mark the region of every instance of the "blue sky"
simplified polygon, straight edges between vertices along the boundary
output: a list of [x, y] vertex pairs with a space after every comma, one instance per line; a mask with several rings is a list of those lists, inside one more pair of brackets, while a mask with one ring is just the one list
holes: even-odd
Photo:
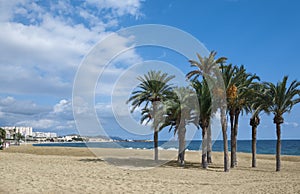
[[[74, 78], [78, 68], [84, 57], [93, 47], [96, 43], [114, 31], [134, 25], [145, 24], [160, 24], [173, 26], [191, 34], [204, 44], [208, 50], [216, 50], [219, 56], [227, 56], [228, 62], [237, 65], [244, 64], [249, 72], [257, 73], [263, 81], [277, 82], [285, 75], [289, 75], [290, 80], [299, 79], [300, 67], [296, 58], [299, 54], [300, 14], [298, 10], [300, 3], [296, 0], [285, 1], [267, 0], [231, 0], [191, 1], [170, 0], [160, 1], [156, 0], [146, 1], [133, 0], [129, 1], [104, 0], [72, 1], [40, 1], [16, 0], [14, 1], [0, 1], [0, 109], [0, 125], [26, 125], [31, 126], [37, 131], [53, 131], [60, 134], [77, 133], [72, 111], [72, 91]], [[140, 63], [146, 60], [166, 61], [186, 74], [190, 69], [187, 59], [167, 49], [151, 47], [132, 49], [120, 56], [112, 66], [105, 73], [96, 89], [96, 110], [103, 126], [109, 134], [129, 138], [135, 138], [140, 137], [121, 129], [112, 113], [110, 95], [111, 90], [120, 76], [131, 63]], [[285, 116], [285, 124], [283, 124], [282, 137], [286, 139], [300, 139], [300, 105], [296, 105], [291, 114]], [[258, 139], [275, 139], [275, 127], [272, 121], [272, 116], [263, 116], [258, 133]], [[251, 139], [251, 131], [249, 125], [249, 116], [244, 115], [240, 120], [239, 139]], [[173, 137], [166, 130], [161, 132], [160, 137], [166, 139]], [[117, 46], [126, 48], [126, 41], [121, 41], [111, 45], [112, 48]], [[200, 138], [200, 131], [197, 131], [196, 138]], [[144, 137], [151, 138], [151, 134]]]

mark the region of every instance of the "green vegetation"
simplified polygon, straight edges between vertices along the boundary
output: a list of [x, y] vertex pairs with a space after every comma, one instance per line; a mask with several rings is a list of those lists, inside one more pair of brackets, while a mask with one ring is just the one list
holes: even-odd
[[165, 111], [163, 114], [165, 115], [163, 125], [159, 128], [162, 129], [167, 126], [170, 126], [169, 132], [173, 127], [174, 131], [174, 134], [178, 134], [179, 143], [178, 156], [178, 163], [182, 166], [184, 166], [185, 154], [185, 144], [186, 126], [191, 123], [197, 125], [196, 120], [198, 117], [198, 112], [196, 107], [195, 109], [196, 100], [195, 102], [196, 97], [191, 89], [187, 87], [176, 87], [173, 89], [173, 93], [170, 99], [165, 102]]
[[208, 160], [210, 164], [211, 162], [211, 158], [209, 158], [208, 150], [208, 146], [209, 142], [207, 142], [212, 140], [210, 138], [208, 141], [208, 130], [210, 130], [210, 121], [212, 110], [212, 105], [210, 93], [209, 88], [207, 83], [204, 78], [201, 82], [197, 80], [193, 80], [192, 82], [192, 86], [196, 92], [199, 106], [199, 120], [198, 125], [201, 127], [202, 131], [202, 166], [203, 168], [207, 168], [208, 164]]
[[6, 131], [4, 129], [0, 128], [0, 149], [3, 149], [3, 145], [5, 142], [6, 135]]
[[163, 102], [171, 98], [172, 94], [172, 87], [167, 83], [171, 80], [176, 76], [170, 76], [166, 73], [162, 73], [161, 71], [150, 71], [142, 77], [137, 77], [140, 82], [137, 90], [132, 92], [132, 96], [129, 99], [127, 103], [131, 102], [132, 108], [132, 113], [137, 107], [144, 106], [141, 113], [144, 115], [141, 120], [142, 123], [147, 117], [149, 120], [153, 120], [154, 138], [154, 158], [157, 162], [158, 158], [158, 134], [160, 127], [161, 123], [159, 121], [162, 119], [158, 118], [162, 115], [157, 114], [159, 109], [160, 109]]
[[256, 138], [257, 128], [260, 123], [260, 113], [274, 114], [274, 122], [276, 125], [277, 138], [276, 155], [276, 171], [280, 171], [281, 129], [281, 125], [284, 121], [283, 114], [291, 111], [294, 105], [300, 102], [300, 82], [294, 80], [288, 87], [287, 83], [288, 77], [286, 76], [279, 82], [275, 85], [268, 82], [260, 82], [258, 75], [247, 72], [244, 66], [238, 66], [230, 64], [226, 65], [227, 58], [223, 57], [216, 59], [216, 52], [211, 52], [208, 57], [202, 57], [197, 53], [198, 61], [190, 60], [191, 67], [196, 68], [188, 73], [186, 76], [191, 82], [190, 86], [186, 87], [181, 87], [171, 86], [169, 83], [174, 77], [160, 71], [150, 71], [142, 77], [138, 77], [140, 83], [135, 91], [133, 91], [127, 103], [131, 103], [132, 108], [132, 112], [138, 107], [142, 107], [141, 112], [141, 123], [153, 121], [152, 125], [154, 132], [154, 159], [158, 161], [158, 132], [168, 127], [171, 132], [173, 128], [174, 134], [178, 135], [179, 142], [178, 159], [178, 163], [183, 166], [184, 165], [186, 125], [192, 123], [202, 130], [202, 167], [207, 168], [212, 161], [211, 154], [211, 128], [210, 123], [212, 116], [219, 111], [223, 137], [224, 157], [224, 171], [229, 172], [229, 165], [227, 133], [227, 114], [230, 120], [231, 144], [231, 168], [237, 167], [237, 137], [240, 113], [251, 114], [250, 125], [252, 128], [252, 167], [256, 167]]
[[291, 111], [294, 105], [300, 102], [300, 88], [299, 90], [300, 83], [296, 80], [292, 81], [292, 82], [289, 87], [287, 84], [288, 76], [285, 76], [282, 81], [279, 81], [275, 86], [274, 84], [269, 82], [265, 83], [266, 85], [266, 95], [265, 95], [268, 106], [267, 107], [268, 112], [274, 113], [274, 117], [273, 121], [275, 125], [276, 123], [277, 144], [276, 149], [276, 171], [280, 171], [280, 167], [281, 167], [280, 163], [281, 143], [281, 124], [285, 122], [284, 121], [283, 114]]

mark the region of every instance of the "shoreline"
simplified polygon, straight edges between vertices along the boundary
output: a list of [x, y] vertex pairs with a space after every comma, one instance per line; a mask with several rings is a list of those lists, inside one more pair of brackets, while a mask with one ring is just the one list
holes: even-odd
[[[149, 145], [141, 145], [145, 147], [136, 147], [135, 142], [125, 142], [119, 141], [121, 142], [47, 142], [30, 144], [36, 147], [82, 147], [94, 149], [95, 148], [112, 148], [123, 149], [144, 150], [153, 150], [153, 148], [149, 148], [148, 149]], [[284, 150], [283, 146], [282, 145], [281, 156], [300, 156], [300, 152], [299, 151], [295, 153], [293, 149], [292, 152], [290, 147], [289, 150]], [[166, 147], [160, 146], [159, 145], [158, 150], [163, 150], [178, 151], [177, 144], [171, 147]], [[258, 149], [256, 154], [263, 155], [273, 155], [277, 154], [271, 152], [275, 151], [275, 146], [274, 149], [269, 149], [270, 152], [268, 152], [259, 150]], [[251, 154], [252, 152], [251, 148], [245, 148], [239, 151], [238, 152], [238, 153], [242, 153]], [[202, 150], [191, 148], [193, 149], [186, 148], [186, 151], [194, 152], [198, 152]], [[216, 151], [214, 147], [212, 152], [223, 152], [223, 150], [218, 147]], [[297, 141], [297, 146], [300, 146], [300, 140], [286, 140], [289, 141]], [[90, 144], [90, 146], [86, 145], [82, 146], [77, 146], [83, 144]], [[277, 141], [275, 140], [261, 140], [264, 141]], [[68, 146], [68, 145], [72, 145], [72, 144], [76, 146]], [[95, 144], [100, 143], [100, 146]], [[247, 140], [240, 140], [243, 141], [249, 141]], [[166, 142], [164, 141], [159, 141], [162, 142]], [[125, 143], [127, 144], [122, 144]], [[130, 144], [133, 143], [132, 145]]]
[[[153, 149], [146, 149], [124, 148], [100, 148], [78, 147], [56, 146], [35, 146], [32, 144], [22, 144], [19, 146], [12, 146], [1, 151], [4, 153], [21, 153], [25, 154], [46, 155], [51, 155], [62, 156], [63, 154], [67, 154], [63, 156], [82, 156], [97, 157], [93, 151], [106, 151], [104, 150], [110, 151], [123, 152], [121, 151], [127, 152], [131, 151], [146, 152], [153, 153]], [[291, 161], [289, 160], [300, 162], [300, 156], [294, 155], [281, 155], [281, 159], [284, 161]], [[256, 154], [258, 159], [266, 159], [275, 158], [275, 154]], [[159, 152], [167, 153], [171, 153], [177, 157], [178, 150], [161, 149]], [[200, 156], [201, 150], [197, 151], [193, 150], [186, 150], [186, 154], [195, 154]], [[251, 153], [241, 152], [237, 152], [238, 155], [242, 155], [250, 158], [252, 155]], [[219, 151], [214, 151], [211, 153], [219, 155], [223, 155], [223, 152]], [[230, 150], [229, 152], [228, 151], [230, 157]]]

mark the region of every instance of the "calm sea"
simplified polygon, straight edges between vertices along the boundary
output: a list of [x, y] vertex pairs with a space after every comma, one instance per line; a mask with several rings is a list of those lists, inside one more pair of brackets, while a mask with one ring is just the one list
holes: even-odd
[[[114, 148], [137, 149], [153, 149], [153, 142], [98, 142], [76, 143], [71, 142], [69, 143], [50, 143], [34, 144], [34, 146], [50, 146], [73, 147], [83, 147], [104, 148]], [[293, 155], [300, 156], [300, 140], [281, 140], [281, 155]], [[276, 140], [257, 140], [257, 154], [276, 154]], [[237, 145], [238, 143], [238, 152], [251, 153], [251, 140], [238, 140]], [[174, 141], [159, 141], [159, 149], [174, 150], [178, 150], [178, 142]], [[201, 149], [201, 141], [187, 141], [187, 150], [196, 151]], [[223, 151], [223, 141], [218, 140], [213, 143], [213, 151]], [[230, 140], [229, 142], [229, 152], [230, 150]]]

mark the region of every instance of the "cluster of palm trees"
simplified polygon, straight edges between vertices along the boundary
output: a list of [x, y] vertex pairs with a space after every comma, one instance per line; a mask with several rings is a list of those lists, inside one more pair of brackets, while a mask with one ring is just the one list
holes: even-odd
[[159, 71], [150, 71], [145, 75], [138, 77], [140, 83], [127, 102], [132, 104], [132, 112], [138, 107], [142, 107], [141, 116], [141, 123], [152, 121], [152, 125], [154, 130], [154, 159], [158, 161], [158, 132], [167, 127], [177, 133], [179, 142], [178, 159], [179, 165], [184, 165], [186, 126], [191, 123], [202, 129], [202, 167], [207, 168], [208, 164], [212, 162], [211, 153], [212, 149], [211, 136], [211, 119], [214, 114], [219, 111], [221, 119], [224, 153], [224, 172], [229, 171], [229, 162], [227, 134], [227, 114], [230, 120], [231, 146], [230, 168], [237, 167], [237, 136], [240, 116], [243, 112], [251, 115], [250, 124], [252, 128], [252, 167], [256, 167], [256, 134], [257, 128], [260, 123], [260, 115], [263, 113], [274, 115], [274, 122], [276, 125], [277, 143], [276, 150], [276, 171], [280, 171], [281, 133], [281, 125], [284, 121], [283, 114], [291, 111], [294, 105], [300, 102], [300, 82], [294, 80], [288, 85], [288, 77], [286, 76], [276, 84], [268, 82], [260, 82], [260, 78], [255, 74], [247, 72], [244, 66], [237, 66], [230, 64], [226, 64], [227, 58], [223, 57], [216, 59], [216, 52], [212, 51], [208, 57], [203, 57], [198, 54], [198, 61], [190, 60], [190, 64], [194, 69], [187, 74], [186, 78], [190, 80], [190, 86], [184, 87], [173, 86], [170, 81], [175, 77]]

